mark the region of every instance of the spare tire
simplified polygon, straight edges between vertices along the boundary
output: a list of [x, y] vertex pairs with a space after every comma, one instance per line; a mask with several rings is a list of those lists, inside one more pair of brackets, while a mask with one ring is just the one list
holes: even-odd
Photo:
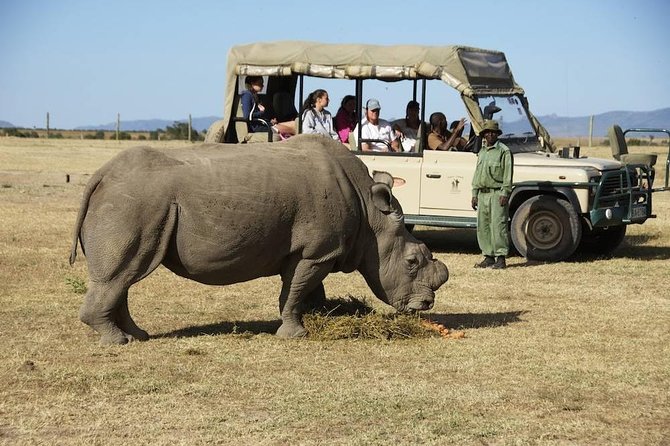
[[224, 142], [224, 120], [217, 120], [211, 124], [206, 133], [205, 139], [205, 143], [220, 143]]

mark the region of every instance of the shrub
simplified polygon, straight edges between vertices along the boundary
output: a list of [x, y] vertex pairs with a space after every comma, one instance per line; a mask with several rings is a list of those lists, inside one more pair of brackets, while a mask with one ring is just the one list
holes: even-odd
[[90, 139], [103, 140], [105, 135], [104, 132], [105, 131], [99, 130], [92, 134], [88, 134], [84, 135], [84, 139]]

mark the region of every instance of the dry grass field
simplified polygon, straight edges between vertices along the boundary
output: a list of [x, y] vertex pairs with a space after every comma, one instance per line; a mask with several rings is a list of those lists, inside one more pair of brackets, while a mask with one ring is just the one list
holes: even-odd
[[[227, 287], [206, 286], [184, 280], [161, 268], [131, 289], [129, 304], [136, 321], [152, 335], [151, 341], [119, 347], [100, 347], [97, 335], [77, 320], [87, 273], [82, 254], [72, 268], [68, 264], [71, 233], [86, 176], [131, 142], [0, 138], [0, 445], [54, 444], [73, 445], [137, 444], [142, 445], [280, 445], [611, 444], [670, 445], [670, 192], [656, 194], [654, 206], [658, 218], [630, 228], [624, 244], [609, 258], [577, 258], [558, 264], [527, 264], [523, 258], [511, 257], [506, 271], [472, 269], [479, 256], [473, 231], [418, 228], [417, 234], [450, 269], [451, 279], [438, 292], [430, 318], [465, 334], [464, 339], [424, 338], [382, 340], [281, 340], [272, 335], [279, 325], [277, 302], [279, 279], [267, 278]], [[328, 297], [352, 296], [370, 301], [381, 312], [391, 309], [376, 301], [359, 274], [333, 274], [325, 282]], [[582, 148], [582, 155], [609, 157], [608, 148]], [[659, 171], [663, 170], [667, 148], [657, 147]], [[162, 147], [181, 145], [151, 142]]]

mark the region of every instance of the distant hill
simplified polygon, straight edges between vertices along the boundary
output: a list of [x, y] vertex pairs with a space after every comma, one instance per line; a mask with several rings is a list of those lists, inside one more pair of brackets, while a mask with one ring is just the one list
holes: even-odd
[[[153, 131], [157, 129], [163, 129], [174, 124], [174, 122], [187, 122], [187, 119], [172, 120], [156, 119], [151, 119], [145, 120], [120, 121], [120, 131]], [[200, 131], [208, 129], [213, 122], [221, 118], [213, 116], [206, 117], [202, 117], [192, 118], [192, 125], [195, 130]], [[74, 130], [116, 130], [116, 122], [112, 122], [112, 123], [94, 126], [95, 125], [80, 126], [75, 128]]]
[[[620, 111], [613, 111], [594, 115], [593, 130], [593, 137], [605, 137], [609, 128], [615, 124], [620, 125], [624, 130], [630, 128], [655, 128], [670, 129], [670, 107], [658, 110], [642, 112]], [[548, 131], [550, 135], [556, 137], [585, 136], [589, 136], [589, 116], [579, 117], [562, 117], [552, 114], [553, 115], [538, 116], [539, 120]], [[662, 136], [657, 134], [657, 137]]]
[[15, 127], [12, 123], [5, 121], [0, 120], [0, 128], [13, 128]]
[[[649, 127], [670, 129], [670, 107], [658, 110], [641, 112], [623, 111], [613, 111], [595, 115], [593, 137], [606, 137], [609, 127], [618, 123], [622, 128]], [[553, 114], [537, 117], [553, 137], [589, 136], [589, 116], [577, 117], [563, 117]], [[154, 119], [148, 120], [121, 121], [120, 126], [122, 131], [151, 131], [164, 128], [169, 125], [173, 125], [176, 120]], [[193, 128], [199, 131], [206, 130], [215, 121], [222, 118], [214, 116], [192, 118]], [[84, 126], [78, 127], [74, 130], [116, 130], [116, 122], [95, 126]], [[187, 122], [184, 118], [177, 122]]]

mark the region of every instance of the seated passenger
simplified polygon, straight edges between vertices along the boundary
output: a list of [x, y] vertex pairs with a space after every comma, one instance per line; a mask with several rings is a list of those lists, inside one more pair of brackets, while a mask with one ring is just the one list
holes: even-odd
[[[278, 123], [276, 118], [272, 117], [266, 107], [260, 101], [258, 94], [263, 89], [264, 83], [262, 76], [246, 76], [245, 81], [246, 90], [240, 96], [241, 105], [244, 118], [251, 121], [248, 125], [249, 133], [268, 131], [268, 126], [272, 126], [273, 131], [280, 134], [285, 137], [295, 134], [295, 122], [290, 122]], [[262, 120], [266, 122], [258, 121]]]
[[418, 138], [418, 134], [421, 122], [419, 116], [420, 106], [417, 101], [412, 100], [408, 102], [406, 109], [406, 118], [395, 120], [392, 124], [393, 131], [396, 131], [400, 138], [403, 151], [408, 152], [414, 150]]
[[[362, 123], [361, 128], [361, 140], [369, 139], [380, 140], [377, 142], [361, 142], [361, 149], [364, 151], [370, 151], [385, 152], [392, 151], [397, 152], [400, 150], [399, 145], [399, 139], [388, 122], [379, 118], [381, 106], [378, 100], [374, 99], [369, 99], [366, 104], [366, 122]], [[353, 131], [357, 134], [357, 128]], [[386, 142], [390, 143], [387, 146]]]
[[357, 123], [355, 108], [356, 108], [356, 97], [351, 95], [347, 95], [341, 100], [341, 105], [335, 117], [334, 123], [341, 142], [347, 144], [349, 141], [349, 133], [353, 131]]
[[339, 136], [334, 127], [331, 113], [326, 108], [329, 103], [329, 97], [327, 91], [322, 89], [318, 89], [308, 95], [303, 107], [302, 120], [302, 132], [308, 134], [320, 134], [339, 141]]
[[465, 117], [460, 120], [452, 132], [447, 129], [447, 120], [445, 115], [440, 112], [436, 112], [430, 115], [430, 123], [431, 131], [427, 139], [427, 145], [430, 150], [463, 150], [466, 145], [467, 141], [460, 136], [465, 125]]

